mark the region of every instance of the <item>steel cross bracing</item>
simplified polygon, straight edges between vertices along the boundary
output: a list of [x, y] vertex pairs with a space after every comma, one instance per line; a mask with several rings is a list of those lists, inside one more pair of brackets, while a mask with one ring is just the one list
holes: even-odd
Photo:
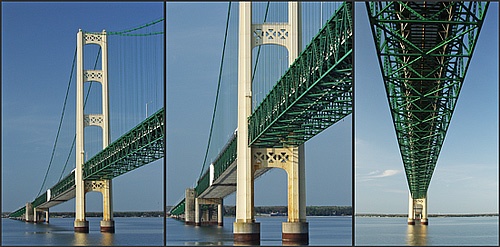
[[[256, 109], [249, 119], [250, 145], [257, 147], [281, 147], [285, 145], [299, 145], [346, 116], [352, 112], [352, 32], [353, 28], [352, 19], [352, 3], [344, 3], [335, 13], [291, 66], [263, 101]], [[210, 170], [206, 171], [197, 182], [195, 189], [197, 195], [205, 194], [210, 185], [210, 179], [215, 182], [236, 161], [237, 155], [236, 133], [229, 141], [213, 162], [213, 178], [210, 177]], [[184, 213], [185, 198], [170, 210], [170, 214], [179, 215]], [[263, 174], [262, 170], [254, 176], [258, 177]]]
[[452, 115], [483, 21], [489, 3], [473, 2], [372, 2], [366, 3], [380, 65], [388, 99], [410, 191], [414, 199], [425, 198], [430, 182]]
[[282, 147], [286, 145], [300, 145], [306, 141], [351, 113], [352, 109], [352, 50], [353, 40], [352, 3], [347, 2], [342, 5], [314, 38], [276, 84], [270, 92], [249, 118], [249, 144], [254, 147]]
[[170, 210], [170, 214], [173, 215], [180, 215], [185, 213], [185, 199], [183, 199], [180, 203], [175, 206]]
[[[217, 180], [228, 167], [236, 161], [237, 155], [237, 136], [238, 135], [234, 134], [220, 153], [215, 159], [213, 163], [212, 163], [214, 168], [213, 181]], [[210, 170], [207, 170], [197, 182], [197, 186], [195, 188], [197, 195], [201, 195], [210, 185]]]
[[[84, 164], [84, 180], [88, 181], [113, 178], [142, 166], [158, 159], [164, 157], [164, 143], [163, 138], [165, 133], [164, 120], [164, 107], [115, 141]], [[50, 195], [45, 192], [39, 196], [31, 203], [33, 207], [44, 208], [48, 208], [54, 206], [75, 197], [75, 173], [73, 171], [49, 189]], [[25, 206], [9, 215], [9, 217], [18, 217], [25, 213]]]
[[163, 138], [165, 133], [164, 119], [164, 108], [162, 108], [108, 146], [85, 163], [83, 168], [84, 172], [83, 176], [84, 180], [92, 180], [111, 179], [149, 163], [164, 157], [164, 142]]

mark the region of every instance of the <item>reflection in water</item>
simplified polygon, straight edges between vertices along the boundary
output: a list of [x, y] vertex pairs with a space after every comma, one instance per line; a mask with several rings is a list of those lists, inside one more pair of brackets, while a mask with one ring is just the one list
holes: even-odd
[[423, 225], [416, 223], [418, 224], [412, 225], [408, 225], [407, 232], [406, 241], [407, 245], [412, 246], [426, 246], [427, 244], [427, 225]]
[[87, 246], [89, 245], [87, 235], [88, 237], [88, 233], [79, 233], [75, 232], [74, 235], [75, 236], [74, 241], [72, 245]]
[[109, 246], [113, 245], [114, 241], [114, 233], [101, 233], [101, 245], [104, 246]]

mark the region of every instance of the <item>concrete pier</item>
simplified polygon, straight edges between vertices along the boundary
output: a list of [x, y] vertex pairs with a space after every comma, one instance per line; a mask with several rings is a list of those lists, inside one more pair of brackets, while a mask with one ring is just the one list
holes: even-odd
[[103, 218], [101, 222], [100, 223], [100, 231], [103, 232], [114, 233], [115, 231], [115, 226], [113, 218], [112, 189], [112, 181], [110, 180], [104, 180], [103, 182], [104, 186], [105, 187], [101, 189], [101, 191], [103, 198]]
[[221, 199], [221, 201], [217, 206], [218, 209], [217, 214], [217, 220], [218, 226], [223, 226], [224, 209], [223, 203], [223, 199]]
[[300, 245], [307, 245], [309, 242], [308, 226], [308, 222], [283, 222], [282, 225], [282, 238], [283, 244]]
[[185, 224], [190, 225], [196, 224], [195, 223], [195, 190], [191, 188], [187, 188], [185, 192]]
[[408, 225], [415, 225], [418, 220], [420, 221], [420, 224], [424, 225], [428, 225], [428, 215], [427, 204], [427, 200], [426, 196], [423, 198], [413, 199], [411, 194], [410, 192], [409, 199], [409, 206], [408, 221]]
[[25, 221], [28, 222], [34, 222], [33, 208], [31, 203], [27, 202], [29, 203], [26, 203], [25, 210]]
[[259, 245], [260, 243], [260, 223], [258, 222], [235, 222], [233, 225], [234, 240], [234, 244], [237, 245]]

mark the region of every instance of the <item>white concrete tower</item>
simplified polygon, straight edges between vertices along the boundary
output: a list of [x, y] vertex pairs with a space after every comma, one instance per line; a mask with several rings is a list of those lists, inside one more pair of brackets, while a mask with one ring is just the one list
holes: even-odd
[[[253, 244], [260, 244], [260, 223], [254, 221], [254, 176], [256, 169], [273, 167], [267, 163], [258, 163], [253, 159], [255, 151], [265, 153], [272, 149], [259, 148], [254, 150], [248, 146], [248, 118], [252, 112], [252, 48], [261, 45], [279, 45], [288, 48], [290, 66], [300, 54], [302, 36], [301, 31], [301, 13], [300, 2], [288, 2], [288, 23], [252, 24], [252, 7], [251, 2], [240, 2], [239, 37], [238, 88], [238, 102], [237, 169], [236, 212], [236, 221], [233, 228], [235, 242], [243, 242]], [[298, 157], [278, 168], [286, 169], [288, 176], [288, 222], [283, 222], [282, 237], [284, 242], [308, 243], [308, 225], [306, 221], [305, 198], [305, 188], [304, 145], [297, 147], [286, 147], [279, 150], [288, 153], [290, 157]]]
[[[103, 197], [103, 219], [100, 224], [102, 232], [114, 232], [114, 228], [112, 200], [112, 185], [111, 180], [91, 181], [83, 181], [84, 148], [84, 128], [88, 126], [99, 126], [102, 130], [102, 149], [107, 147], [110, 139], [109, 130], [109, 104], [108, 81], [107, 35], [104, 29], [102, 33], [85, 33], [80, 29], [77, 36], [77, 82], [76, 123], [76, 169], [75, 173], [76, 195], [76, 211], [74, 227], [75, 232], [89, 232], [88, 222], [85, 217], [85, 193], [92, 191], [97, 191], [102, 193]], [[84, 83], [91, 81], [101, 83], [102, 91], [102, 112], [99, 114], [84, 114]], [[95, 44], [101, 46], [102, 61], [101, 70], [84, 70], [84, 61], [83, 52], [85, 44]]]
[[420, 223], [423, 225], [428, 225], [428, 221], [427, 200], [427, 196], [426, 194], [424, 198], [414, 199], [412, 197], [411, 193], [410, 191], [409, 198], [409, 203], [408, 224], [410, 225], [414, 225], [417, 218], [420, 219]]

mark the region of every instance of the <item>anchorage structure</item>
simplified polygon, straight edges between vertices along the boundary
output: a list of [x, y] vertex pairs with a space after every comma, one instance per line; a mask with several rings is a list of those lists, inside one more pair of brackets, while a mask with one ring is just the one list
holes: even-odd
[[374, 2], [367, 5], [371, 25], [393, 120], [410, 191], [408, 224], [413, 224], [420, 214], [421, 224], [428, 224], [427, 215], [427, 193], [431, 178], [450, 122], [483, 21], [489, 3], [473, 2]]

